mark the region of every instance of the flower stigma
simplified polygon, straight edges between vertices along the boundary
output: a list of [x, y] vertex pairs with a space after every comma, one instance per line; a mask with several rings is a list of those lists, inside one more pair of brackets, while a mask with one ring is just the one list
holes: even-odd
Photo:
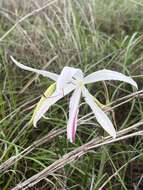
[[81, 90], [84, 86], [84, 82], [81, 80], [76, 80], [76, 83], [77, 87], [81, 88]]

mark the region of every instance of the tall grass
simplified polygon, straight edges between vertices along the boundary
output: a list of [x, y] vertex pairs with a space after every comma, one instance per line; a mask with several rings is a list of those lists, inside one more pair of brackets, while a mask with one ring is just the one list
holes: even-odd
[[[143, 2], [135, 0], [75, 0], [51, 1], [38, 0], [24, 1], [13, 0], [11, 1], [0, 1], [0, 110], [0, 172], [0, 188], [4, 190], [29, 188], [42, 190], [51, 189], [55, 190], [72, 189], [94, 190], [99, 189], [136, 189], [143, 188], [142, 175], [143, 171], [141, 167], [143, 162], [142, 150], [143, 150], [142, 126], [143, 110], [142, 92], [143, 82], [143, 67], [142, 44], [143, 36], [142, 32], [143, 26], [142, 20], [143, 14], [142, 8]], [[116, 82], [107, 82], [103, 84], [90, 85], [89, 87], [93, 94], [104, 104], [108, 105], [107, 110], [113, 119], [119, 135], [115, 142], [110, 139], [97, 124], [95, 119], [87, 106], [83, 102], [80, 106], [80, 113], [76, 141], [75, 145], [67, 142], [65, 133], [68, 114], [68, 103], [69, 97], [59, 102], [49, 110], [45, 118], [41, 120], [37, 128], [27, 125], [32, 115], [32, 111], [40, 96], [51, 83], [51, 81], [28, 72], [19, 69], [9, 60], [9, 55], [13, 56], [22, 63], [37, 68], [42, 68], [59, 73], [64, 66], [67, 65], [81, 68], [87, 74], [102, 68], [106, 68], [119, 71], [132, 76], [138, 83], [140, 91], [134, 92], [130, 86]], [[105, 94], [105, 84], [109, 92]], [[42, 174], [42, 178], [38, 177]]]

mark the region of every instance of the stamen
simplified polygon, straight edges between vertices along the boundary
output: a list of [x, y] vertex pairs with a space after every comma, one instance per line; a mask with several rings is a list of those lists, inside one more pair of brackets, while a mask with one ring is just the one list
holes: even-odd
[[71, 84], [75, 85], [75, 83], [71, 81], [69, 82], [67, 82], [67, 84]]
[[73, 76], [71, 77], [75, 80], [77, 79]]

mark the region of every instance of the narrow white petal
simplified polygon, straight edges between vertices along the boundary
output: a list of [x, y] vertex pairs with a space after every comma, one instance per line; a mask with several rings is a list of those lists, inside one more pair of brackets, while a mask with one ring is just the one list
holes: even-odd
[[81, 89], [77, 88], [79, 89], [75, 89], [75, 91], [73, 93], [72, 97], [70, 98], [69, 111], [69, 120], [67, 126], [67, 138], [71, 141], [69, 142], [73, 142], [75, 141], [75, 137], [77, 126], [77, 122], [79, 107], [80, 98], [81, 94]]
[[36, 128], [37, 121], [38, 122], [43, 115], [47, 112], [49, 108], [59, 100], [68, 94], [72, 91], [74, 90], [75, 86], [71, 84], [69, 85], [68, 85], [60, 91], [55, 91], [52, 95], [52, 96], [47, 98], [43, 104], [36, 113], [33, 119], [33, 124]]
[[96, 72], [90, 74], [84, 78], [84, 82], [85, 84], [92, 83], [100, 81], [111, 80], [116, 80], [125, 82], [130, 84], [136, 87], [136, 89], [137, 87], [138, 89], [137, 84], [132, 78], [125, 75], [121, 73], [114, 71], [103, 69], [104, 70], [100, 70]]
[[116, 132], [114, 128], [112, 123], [105, 113], [98, 107], [93, 98], [86, 88], [83, 88], [82, 92], [86, 102], [90, 107], [95, 115], [96, 118], [99, 123], [104, 129], [108, 133], [114, 138], [116, 137]]
[[60, 75], [59, 76], [58, 80], [57, 81], [57, 90], [61, 90], [64, 86], [66, 84], [69, 82], [69, 84], [72, 80], [72, 77], [78, 77], [82, 75], [82, 71], [79, 69], [74, 68], [70, 67], [66, 67], [68, 66], [64, 67]]
[[12, 56], [10, 56], [11, 60], [19, 67], [22, 69], [29, 71], [34, 72], [38, 74], [43, 75], [45, 77], [47, 77], [55, 81], [58, 79], [59, 75], [58, 75], [54, 73], [48, 72], [49, 71], [35, 69], [24, 65], [15, 60]]

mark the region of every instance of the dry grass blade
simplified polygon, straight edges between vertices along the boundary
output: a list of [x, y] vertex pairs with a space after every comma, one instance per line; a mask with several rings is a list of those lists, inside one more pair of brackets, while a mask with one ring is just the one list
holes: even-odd
[[[48, 135], [46, 135], [42, 138], [36, 141], [31, 145], [22, 151], [22, 152], [15, 156], [13, 156], [0, 165], [0, 172], [4, 172], [18, 161], [22, 159], [22, 158], [30, 153], [36, 148], [48, 142], [59, 135], [66, 131], [66, 129], [62, 128], [63, 129], [59, 129], [51, 131]], [[138, 130], [136, 129], [141, 126], [142, 124], [143, 126], [143, 122], [141, 122], [143, 121], [139, 122], [125, 129], [122, 130], [117, 134], [120, 135], [126, 134], [134, 130]]]
[[6, 38], [19, 24], [28, 18], [35, 15], [36, 14], [40, 12], [49, 6], [56, 2], [56, 0], [49, 2], [42, 7], [38, 8], [39, 9], [34, 10], [31, 12], [27, 14], [16, 22], [4, 35], [0, 38], [0, 42]]
[[[51, 131], [48, 135], [46, 135], [42, 138], [36, 141], [31, 145], [22, 151], [22, 152], [15, 156], [13, 156], [0, 165], [0, 172], [4, 172], [5, 171], [14, 164], [25, 156], [32, 152], [36, 147], [40, 146], [45, 143], [51, 140], [64, 132], [65, 132], [65, 128], [60, 129]], [[141, 121], [119, 132], [121, 133], [118, 134], [127, 134], [127, 133], [137, 129], [137, 128], [143, 124], [143, 122]], [[127, 100], [133, 97], [135, 97], [142, 93], [143, 91], [141, 90], [121, 98], [119, 100], [127, 99]], [[83, 124], [83, 123], [87, 121], [88, 120], [84, 120], [85, 117], [90, 115], [92, 114], [88, 114], [80, 119], [79, 118], [79, 122]], [[110, 111], [114, 109], [114, 107], [111, 107], [108, 110], [108, 105], [106, 110], [105, 108], [105, 112], [106, 112]], [[118, 106], [118, 103], [115, 107], [120, 106], [120, 102]], [[116, 101], [118, 102], [118, 98]], [[122, 102], [121, 106], [123, 104]], [[90, 117], [89, 119], [91, 119]], [[125, 102], [126, 104], [126, 101]]]
[[27, 180], [22, 183], [19, 184], [11, 190], [15, 190], [24, 189], [22, 190], [29, 188], [33, 186], [39, 182], [46, 177], [54, 172], [55, 172], [62, 168], [66, 165], [70, 163], [84, 155], [92, 149], [100, 147], [104, 145], [110, 144], [113, 143], [129, 138], [136, 136], [143, 135], [143, 130], [140, 131], [131, 133], [132, 134], [124, 135], [120, 136], [121, 133], [122, 135], [122, 131], [119, 131], [116, 139], [111, 139], [110, 135], [103, 139], [96, 138], [85, 144], [79, 147], [65, 155], [60, 159], [56, 161], [52, 164], [37, 174], [33, 176]]

